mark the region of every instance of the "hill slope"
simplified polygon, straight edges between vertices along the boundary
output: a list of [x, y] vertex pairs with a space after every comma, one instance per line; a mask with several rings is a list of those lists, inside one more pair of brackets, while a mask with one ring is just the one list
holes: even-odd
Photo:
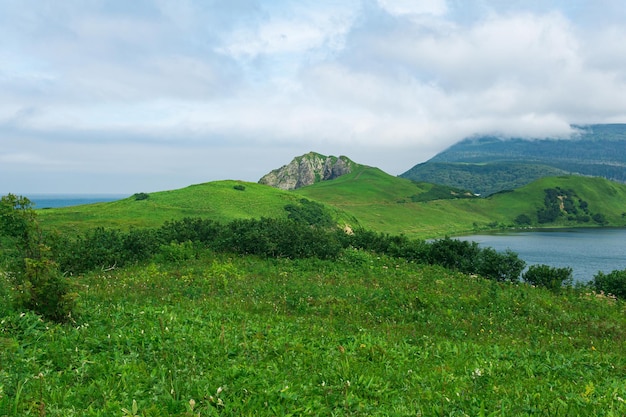
[[186, 217], [201, 217], [213, 219], [217, 221], [227, 221], [238, 218], [287, 217], [284, 205], [296, 202], [299, 197], [291, 193], [255, 183], [227, 180], [194, 185], [182, 189], [150, 193], [146, 199], [135, 196], [113, 202], [52, 209], [38, 210], [40, 221], [44, 227], [49, 227], [80, 230], [96, 226], [121, 228], [136, 227], [151, 227], [160, 226], [164, 221]]
[[[391, 176], [375, 168], [363, 169], [330, 182], [321, 183], [299, 189], [296, 193], [337, 208], [354, 218], [365, 228], [392, 234], [405, 234], [410, 236], [429, 237], [466, 233], [478, 230], [505, 227], [551, 227], [626, 226], [626, 185], [609, 181], [605, 179], [576, 176], [547, 177], [510, 192], [495, 194], [488, 198], [472, 198], [457, 191], [447, 191], [455, 198], [419, 198], [434, 194], [432, 190], [442, 190], [441, 186], [428, 183], [417, 183]], [[550, 209], [546, 204], [546, 190], [552, 190], [558, 209], [548, 221], [541, 221], [540, 215]]]
[[39, 210], [40, 220], [45, 229], [82, 230], [99, 226], [126, 229], [130, 227], [156, 227], [168, 220], [186, 217], [202, 217], [224, 222], [239, 218], [288, 217], [285, 205], [297, 203], [303, 198], [321, 203], [328, 209], [339, 226], [359, 227], [391, 234], [404, 234], [411, 237], [430, 238], [504, 227], [555, 227], [626, 226], [626, 186], [600, 178], [574, 176], [545, 178], [513, 191], [495, 194], [487, 198], [477, 198], [462, 190], [426, 183], [418, 183], [392, 176], [376, 168], [361, 166], [354, 171], [330, 181], [324, 181], [292, 191], [286, 191], [259, 184], [230, 181], [220, 181], [191, 186], [183, 189], [150, 194], [146, 200], [137, 200], [136, 196], [115, 202], [57, 209]]
[[568, 140], [558, 139], [531, 140], [521, 139], [503, 139], [495, 137], [481, 137], [465, 139], [424, 163], [417, 165], [399, 176], [409, 179], [444, 184], [461, 188], [469, 189], [478, 194], [488, 195], [500, 191], [519, 187], [542, 177], [569, 174], [574, 174], [603, 177], [617, 182], [626, 182], [626, 124], [614, 124], [612, 125], [595, 125], [580, 127], [580, 134]]

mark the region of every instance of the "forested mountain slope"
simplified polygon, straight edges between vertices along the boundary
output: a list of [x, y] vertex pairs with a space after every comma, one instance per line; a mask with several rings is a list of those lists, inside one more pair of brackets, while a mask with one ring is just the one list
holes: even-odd
[[626, 124], [606, 124], [602, 125], [578, 126], [579, 133], [569, 139], [550, 138], [537, 140], [515, 138], [505, 139], [490, 136], [469, 138], [458, 143], [424, 163], [415, 166], [399, 176], [412, 180], [430, 182], [468, 189], [478, 194], [487, 195], [500, 191], [519, 187], [542, 177], [569, 174], [602, 177], [613, 181], [626, 182]]

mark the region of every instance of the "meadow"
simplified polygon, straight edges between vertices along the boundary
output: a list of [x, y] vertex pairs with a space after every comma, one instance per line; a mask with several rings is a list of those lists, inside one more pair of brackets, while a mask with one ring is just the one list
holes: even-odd
[[357, 250], [348, 250], [334, 261], [267, 259], [251, 256], [235, 257], [203, 250], [183, 262], [151, 262], [108, 272], [96, 271], [74, 278], [80, 294], [78, 313], [68, 324], [55, 324], [27, 311], [3, 312], [0, 336], [0, 416], [241, 416], [336, 415], [425, 416], [506, 415], [620, 416], [626, 414], [626, 357], [624, 353], [626, 310], [623, 302], [587, 291], [568, 289], [558, 293], [520, 283], [496, 282], [434, 266], [425, 266]]
[[[512, 226], [515, 215], [537, 209], [547, 187], [571, 187], [614, 226], [623, 221], [624, 186], [593, 179], [549, 178], [518, 190], [484, 199], [423, 199], [424, 194], [435, 195], [442, 189], [391, 177], [375, 169], [368, 169], [330, 185], [321, 183], [296, 192], [285, 192], [257, 184], [223, 181], [88, 206], [35, 211], [2, 206], [4, 236], [0, 237], [0, 416], [293, 416], [298, 415], [369, 416], [626, 416], [626, 305], [622, 299], [585, 287], [531, 285], [507, 274], [518, 267], [512, 254], [501, 255], [447, 239], [427, 244], [414, 236], [434, 237], [467, 228]], [[44, 301], [53, 303], [53, 320], [34, 313]], [[626, 271], [608, 280], [620, 290], [626, 289]], [[35, 260], [20, 259], [20, 249]], [[322, 226], [332, 220], [340, 228]], [[71, 309], [63, 304], [67, 294]], [[45, 297], [56, 292], [64, 297]]]

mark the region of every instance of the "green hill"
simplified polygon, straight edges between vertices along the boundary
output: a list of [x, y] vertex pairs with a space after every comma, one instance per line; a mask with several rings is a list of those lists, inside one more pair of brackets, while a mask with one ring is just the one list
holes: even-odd
[[561, 227], [626, 226], [626, 186], [600, 178], [576, 176], [547, 177], [512, 191], [498, 193], [486, 198], [478, 198], [463, 190], [427, 183], [419, 183], [389, 175], [377, 168], [362, 166], [355, 171], [332, 180], [321, 182], [291, 191], [286, 191], [259, 184], [234, 181], [219, 181], [196, 185], [177, 190], [152, 193], [145, 200], [138, 195], [114, 202], [64, 208], [39, 210], [40, 222], [45, 229], [83, 230], [99, 226], [126, 229], [133, 227], [156, 227], [168, 220], [190, 217], [202, 217], [224, 222], [241, 218], [285, 218], [290, 214], [284, 209], [287, 204], [297, 204], [303, 198], [324, 204], [340, 227], [359, 227], [391, 234], [404, 234], [411, 237], [430, 238], [505, 227]]
[[415, 166], [399, 176], [412, 180], [430, 182], [468, 189], [482, 195], [489, 195], [499, 191], [516, 188], [543, 177], [570, 174], [597, 176], [620, 182], [626, 182], [626, 124], [604, 124], [606, 125], [574, 126], [580, 132], [569, 139], [551, 138], [536, 140], [516, 138], [506, 139], [490, 136], [468, 138], [454, 145], [426, 162]]
[[151, 227], [160, 226], [165, 221], [187, 217], [200, 217], [209, 218], [219, 221], [227, 221], [239, 218], [287, 217], [284, 206], [300, 199], [297, 195], [259, 184], [230, 180], [225, 180], [194, 185], [181, 189], [151, 193], [145, 199], [139, 194], [118, 201], [52, 209], [38, 210], [40, 221], [45, 228], [75, 229], [80, 230], [101, 226], [126, 229], [130, 227]]

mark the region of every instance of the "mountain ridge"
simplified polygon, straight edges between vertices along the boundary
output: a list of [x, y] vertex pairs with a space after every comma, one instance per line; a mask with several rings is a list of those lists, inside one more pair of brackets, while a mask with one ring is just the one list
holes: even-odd
[[626, 183], [626, 124], [601, 124], [603, 125], [572, 126], [579, 131], [570, 139], [553, 138], [537, 139], [509, 138], [505, 139], [494, 136], [477, 136], [464, 139], [425, 162], [416, 165], [398, 176], [408, 179], [436, 183], [461, 188], [469, 189], [478, 194], [489, 195], [497, 192], [522, 186], [540, 178], [557, 175], [578, 175], [602, 177], [612, 181]]
[[293, 190], [319, 182], [331, 180], [351, 172], [357, 167], [362, 165], [356, 163], [345, 156], [327, 156], [314, 152], [295, 157], [290, 163], [279, 168], [271, 171], [260, 179], [257, 183], [266, 185], [283, 190]]

